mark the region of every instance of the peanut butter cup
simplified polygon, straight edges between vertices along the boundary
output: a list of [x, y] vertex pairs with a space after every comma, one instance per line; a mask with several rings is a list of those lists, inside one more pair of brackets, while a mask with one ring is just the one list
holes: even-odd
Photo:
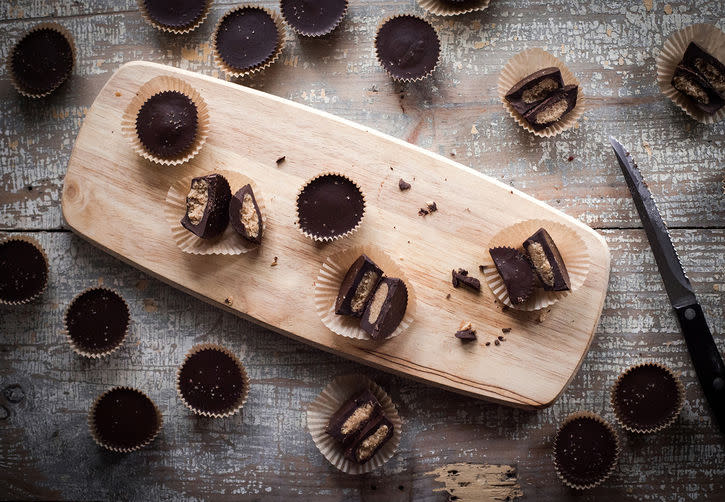
[[348, 270], [341, 284], [335, 306], [335, 313], [339, 315], [349, 315], [357, 317], [361, 317], [380, 280], [383, 275], [383, 271], [367, 256], [363, 254], [358, 258]]
[[293, 30], [301, 35], [314, 37], [329, 34], [339, 25], [346, 13], [348, 4], [347, 0], [280, 0], [281, 14], [285, 21]]
[[193, 178], [186, 199], [186, 212], [181, 221], [182, 226], [197, 236], [203, 239], [211, 239], [223, 233], [229, 222], [229, 212], [231, 193], [229, 183], [222, 175], [214, 173], [209, 175]]
[[42, 97], [48, 95], [62, 85], [70, 75], [74, 64], [74, 48], [71, 36], [63, 27], [54, 23], [44, 23], [33, 28], [21, 38], [11, 50], [8, 62], [8, 67], [12, 82], [19, 92], [28, 97]]
[[194, 144], [197, 132], [198, 118], [196, 105], [189, 97], [180, 92], [171, 90], [158, 93], [149, 98], [143, 105], [139, 111], [136, 120], [136, 130], [139, 138], [145, 149], [155, 156], [165, 159], [175, 158], [185, 152]]
[[296, 203], [297, 211], [297, 225], [306, 236], [319, 241], [327, 241], [336, 239], [347, 235], [357, 228], [363, 218], [365, 210], [365, 199], [359, 187], [347, 177], [339, 174], [330, 173], [321, 175], [311, 180], [302, 188], [297, 197]]
[[0, 242], [0, 304], [9, 304], [14, 305], [27, 303], [39, 297], [47, 287], [49, 271], [48, 261], [44, 251], [34, 239], [23, 237], [11, 237]]
[[379, 282], [366, 307], [361, 319], [360, 326], [372, 339], [377, 340], [386, 338], [392, 334], [404, 318], [408, 302], [408, 292], [405, 284], [401, 279], [385, 277]]
[[401, 15], [385, 20], [378, 30], [375, 40], [375, 45], [378, 61], [393, 79], [404, 81], [420, 80], [431, 74], [437, 65], [440, 54], [440, 41], [436, 31], [428, 22], [419, 17], [411, 15]]
[[342, 444], [349, 444], [369, 422], [382, 413], [380, 404], [376, 397], [368, 389], [364, 389], [354, 395], [344, 402], [340, 408], [330, 417], [324, 431]]
[[153, 26], [165, 31], [179, 34], [191, 31], [200, 25], [206, 17], [212, 0], [137, 0], [143, 12]]
[[126, 336], [130, 320], [130, 315], [128, 306], [121, 296], [114, 291], [100, 287], [89, 289], [81, 293], [72, 300], [65, 313], [65, 327], [69, 341], [74, 350], [81, 355], [88, 357], [99, 357], [109, 354], [120, 346]]
[[237, 233], [249, 242], [257, 244], [261, 243], [264, 228], [261, 212], [253, 191], [250, 184], [246, 184], [235, 193], [231, 198], [229, 205], [229, 219], [233, 227]]
[[100, 446], [116, 452], [130, 452], [141, 448], [151, 442], [158, 433], [162, 425], [162, 417], [152, 400], [139, 390], [127, 387], [115, 387], [101, 395], [94, 403], [91, 408], [88, 421], [91, 433], [94, 439]]
[[536, 274], [545, 290], [550, 291], [567, 291], [571, 289], [571, 281], [565, 264], [558, 248], [549, 234], [544, 228], [540, 228], [522, 244], [525, 249]]

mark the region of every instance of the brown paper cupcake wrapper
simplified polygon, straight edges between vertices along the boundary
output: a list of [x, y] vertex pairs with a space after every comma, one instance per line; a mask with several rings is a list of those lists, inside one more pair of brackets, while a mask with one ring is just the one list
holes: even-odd
[[[64, 327], [62, 331], [74, 352], [81, 356], [96, 359], [108, 356], [120, 348], [123, 344], [128, 334], [131, 324], [130, 309], [127, 302], [119, 292], [113, 289], [101, 286], [87, 288], [76, 295], [67, 306], [63, 318]], [[105, 351], [97, 353], [90, 352], [76, 344], [70, 335], [68, 325], [68, 314], [73, 304], [83, 295], [94, 290], [103, 290], [118, 296], [123, 302], [126, 308], [127, 314], [127, 328], [120, 341], [113, 347]]]
[[[376, 30], [376, 35], [374, 41], [375, 52], [376, 58], [381, 68], [383, 68], [390, 78], [398, 82], [408, 83], [413, 82], [418, 82], [426, 79], [432, 75], [440, 62], [441, 54], [441, 49], [440, 36], [437, 31], [428, 21], [421, 17], [411, 14], [397, 14], [386, 18], [379, 24]], [[381, 28], [389, 21], [399, 17], [410, 17], [419, 19], [425, 22], [433, 28], [439, 41], [439, 48], [436, 62], [432, 69], [424, 75], [413, 78], [405, 78], [394, 75], [383, 65], [377, 49], [377, 38]]]
[[303, 190], [312, 182], [320, 177], [332, 175], [343, 177], [355, 185], [361, 193], [363, 200], [363, 212], [356, 226], [344, 233], [333, 237], [328, 236], [322, 237], [313, 235], [305, 231], [301, 226], [298, 212], [296, 209], [295, 223], [295, 227], [305, 236], [317, 242], [330, 242], [348, 237], [358, 230], [364, 219], [367, 207], [367, 203], [365, 195], [358, 183], [340, 172], [326, 171], [315, 176], [304, 183], [297, 192], [295, 199], [295, 207], [297, 207], [297, 201]]
[[[486, 247], [483, 260], [484, 270], [484, 278], [495, 297], [501, 302], [511, 308], [526, 311], [534, 311], [550, 306], [574, 292], [583, 285], [589, 272], [591, 259], [585, 243], [574, 229], [563, 224], [547, 220], [532, 219], [523, 221], [502, 230], [493, 237]], [[523, 242], [540, 228], [544, 227], [548, 231], [560, 252], [570, 277], [571, 285], [571, 291], [547, 291], [538, 287], [526, 302], [516, 305], [511, 302], [506, 288], [487, 250], [496, 247], [509, 247], [523, 251]]]
[[49, 282], [50, 270], [48, 257], [45, 251], [39, 242], [33, 238], [28, 236], [20, 235], [5, 238], [0, 240], [0, 244], [12, 241], [21, 241], [26, 242], [34, 246], [41, 254], [45, 262], [46, 274], [46, 279], [44, 284], [38, 292], [30, 297], [19, 301], [7, 301], [0, 298], [0, 305], [8, 305], [13, 306], [26, 304], [34, 301], [40, 297], [46, 290]]
[[414, 321], [416, 306], [416, 298], [413, 286], [397, 263], [378, 247], [368, 245], [351, 248], [335, 254], [327, 258], [319, 272], [314, 287], [314, 298], [315, 308], [323, 324], [336, 334], [355, 339], [364, 340], [373, 340], [368, 334], [360, 328], [360, 318], [335, 314], [335, 302], [342, 282], [349, 268], [361, 254], [367, 254], [383, 271], [385, 276], [393, 278], [400, 278], [405, 283], [408, 294], [408, 301], [404, 318], [396, 329], [386, 340], [399, 335], [406, 331]]
[[[249, 242], [238, 234], [230, 223], [221, 235], [212, 239], [204, 239], [200, 238], [182, 226], [181, 221], [186, 213], [186, 197], [189, 191], [192, 179], [199, 176], [189, 175], [171, 185], [167, 193], [164, 209], [164, 213], [174, 240], [179, 248], [186, 253], [204, 255], [218, 254], [223, 255], [235, 255], [244, 254], [257, 248], [261, 245]], [[266, 209], [263, 196], [254, 181], [239, 172], [226, 170], [218, 170], [213, 172], [225, 177], [229, 183], [233, 196], [243, 185], [250, 184], [262, 216], [263, 234], [267, 231]]]
[[[277, 13], [259, 5], [245, 4], [227, 11], [219, 20], [214, 30], [212, 37], [212, 43], [214, 59], [215, 63], [230, 77], [244, 77], [258, 73], [266, 69], [279, 59], [280, 55], [286, 44], [286, 33], [283, 19]], [[217, 48], [217, 37], [221, 24], [225, 18], [233, 12], [248, 8], [262, 10], [271, 16], [276, 26], [279, 39], [277, 46], [272, 55], [263, 62], [249, 68], [241, 69], [235, 68], [226, 64], [221, 57]]]
[[[539, 48], [532, 48], [518, 54], [509, 60], [499, 75], [498, 86], [498, 93], [504, 107], [519, 125], [528, 131], [539, 137], [552, 137], [575, 126], [586, 109], [586, 101], [580, 83], [571, 71], [566, 67], [564, 63], [549, 53]], [[574, 108], [560, 120], [546, 128], [541, 130], [535, 130], [513, 107], [505, 98], [508, 91], [516, 84], [529, 75], [539, 70], [548, 67], [559, 67], [565, 85], [574, 84], [578, 86], [577, 102]]]
[[145, 21], [158, 30], [178, 35], [187, 34], [193, 31], [201, 25], [206, 19], [210, 11], [213, 0], [206, 0], [206, 4], [202, 15], [195, 21], [187, 26], [175, 27], [167, 26], [159, 23], [151, 17], [146, 7], [144, 0], [137, 0], [140, 12]]
[[346, 15], [349, 5], [348, 1], [346, 0], [344, 9], [337, 20], [327, 31], [323, 32], [315, 32], [317, 33], [303, 31], [289, 22], [285, 13], [284, 5], [282, 1], [280, 1], [280, 10], [282, 18], [286, 21], [287, 25], [296, 33], [302, 36], [314, 38], [325, 36], [331, 33], [339, 26]]
[[[48, 96], [54, 92], [67, 81], [72, 72], [75, 67], [75, 63], [77, 52], [74, 40], [70, 32], [60, 24], [52, 22], [45, 22], [35, 26], [23, 34], [12, 48], [6, 62], [6, 68], [7, 74], [18, 93], [29, 98], [42, 98]], [[72, 55], [72, 64], [67, 74], [57, 85], [47, 92], [40, 94], [34, 94], [24, 89], [20, 83], [15, 78], [12, 68], [12, 62], [16, 45], [21, 40], [30, 33], [43, 29], [51, 29], [61, 34], [68, 42], [70, 46]]]
[[442, 16], [450, 16], [464, 14], [476, 11], [482, 11], [488, 8], [491, 0], [468, 0], [459, 3], [451, 2], [447, 2], [443, 0], [417, 0], [418, 3], [423, 9], [432, 14]]
[[[147, 394], [135, 388], [127, 386], [116, 386], [104, 392], [96, 398], [89, 411], [87, 420], [91, 436], [96, 444], [108, 450], [119, 453], [128, 453], [142, 449], [151, 443], [156, 437], [160, 431], [163, 425], [163, 417], [160, 411], [154, 402], [149, 398]], [[96, 407], [100, 400], [110, 392], [118, 389], [125, 389], [135, 391], [141, 393], [149, 399], [153, 405], [157, 415], [157, 422], [158, 426], [155, 432], [147, 440], [140, 444], [129, 448], [118, 448], [110, 445], [104, 442], [97, 433], [94, 423], [94, 415]]]
[[713, 56], [725, 63], [725, 33], [713, 25], [705, 24], [695, 24], [687, 27], [672, 34], [665, 43], [656, 60], [658, 84], [663, 94], [684, 111], [688, 115], [701, 123], [712, 124], [721, 121], [725, 116], [725, 107], [720, 108], [715, 114], [708, 114], [695, 106], [692, 101], [673, 87], [671, 81], [676, 67], [681, 61], [685, 51], [690, 42], [695, 42]]
[[[621, 427], [630, 432], [635, 433], [646, 434], [658, 432], [672, 425], [677, 419], [680, 414], [684, 404], [684, 387], [680, 379], [674, 373], [671, 369], [657, 362], [645, 362], [630, 367], [621, 374], [613, 386], [610, 395], [610, 402], [617, 420]], [[667, 372], [674, 380], [677, 388], [677, 402], [676, 410], [668, 420], [659, 425], [646, 428], [640, 428], [626, 423], [622, 418], [621, 410], [615, 399], [615, 394], [620, 384], [623, 377], [635, 369], [644, 366], [651, 366], [660, 368]]]
[[[399, 445], [402, 432], [402, 421], [392, 400], [384, 390], [370, 379], [362, 375], [346, 375], [335, 378], [309, 406], [307, 410], [307, 427], [317, 448], [329, 462], [341, 471], [350, 474], [362, 474], [370, 472], [385, 464], [395, 453]], [[357, 392], [364, 389], [368, 389], [373, 393], [380, 403], [384, 414], [393, 425], [394, 429], [393, 435], [383, 447], [368, 461], [361, 465], [350, 461], [344, 457], [344, 447], [324, 431], [330, 418], [348, 398]]]
[[594, 413], [586, 411], [578, 411], [566, 417], [557, 431], [557, 436], [564, 426], [574, 419], [581, 418], [591, 418], [604, 425], [605, 425], [615, 439], [616, 446], [615, 457], [611, 467], [601, 478], [594, 482], [587, 485], [582, 485], [569, 481], [561, 472], [556, 460], [556, 441], [554, 441], [554, 449], [553, 460], [556, 472], [561, 481], [567, 486], [579, 490], [584, 490], [593, 488], [604, 482], [611, 474], [614, 470], [618, 462], [621, 451], [621, 446], [619, 438], [616, 432], [610, 423], [598, 415]]
[[[234, 415], [240, 411], [247, 400], [250, 384], [248, 375], [245, 368], [237, 356], [222, 345], [206, 343], [193, 346], [186, 355], [182, 363], [177, 370], [176, 377], [176, 389], [179, 397], [186, 407], [196, 414], [212, 418], [222, 418]], [[223, 413], [210, 412], [198, 409], [192, 406], [185, 398], [182, 393], [180, 386], [180, 376], [182, 367], [192, 355], [203, 350], [209, 349], [218, 351], [227, 355], [233, 359], [239, 370], [242, 376], [243, 384], [243, 391], [237, 402], [227, 411]]]
[[[188, 161], [197, 155], [206, 141], [209, 133], [210, 123], [208, 107], [199, 93], [188, 83], [178, 78], [169, 76], [159, 76], [150, 80], [141, 86], [127, 107], [121, 121], [122, 132], [136, 152], [143, 157], [157, 164], [164, 165], [179, 165]], [[136, 129], [136, 118], [141, 108], [146, 101], [153, 96], [164, 91], [177, 91], [190, 98], [197, 108], [197, 133], [194, 143], [178, 156], [171, 158], [164, 158], [158, 157], [146, 150], [139, 138]]]

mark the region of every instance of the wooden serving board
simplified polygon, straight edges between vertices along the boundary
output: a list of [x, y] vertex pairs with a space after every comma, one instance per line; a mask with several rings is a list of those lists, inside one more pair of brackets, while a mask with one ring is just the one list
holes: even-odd
[[[194, 296], [285, 335], [350, 359], [475, 397], [526, 408], [541, 408], [552, 404], [579, 368], [593, 337], [606, 294], [610, 263], [609, 250], [603, 238], [584, 224], [508, 186], [443, 157], [384, 134], [282, 98], [203, 75], [148, 62], [132, 62], [121, 67], [102, 89], [84, 120], [69, 162], [62, 202], [64, 218], [75, 232], [113, 255]], [[543, 323], [536, 314], [502, 310], [485, 283], [479, 295], [451, 286], [451, 268], [464, 267], [477, 276], [490, 238], [507, 225], [532, 218], [553, 220], [571, 226], [584, 241], [593, 261], [585, 284], [577, 291], [553, 306]], [[355, 341], [332, 333], [321, 323], [313, 303], [314, 282], [326, 257], [343, 249], [367, 244], [383, 248], [403, 268], [417, 295], [416, 320], [405, 334], [383, 342]], [[255, 181], [265, 200], [267, 225], [262, 246], [255, 252], [235, 256], [186, 254], [175, 245], [163, 210], [169, 186], [182, 176], [206, 174], [220, 169], [241, 171]], [[190, 163], [176, 167], [159, 167], [136, 154], [121, 133], [121, 117], [130, 99], [143, 83], [161, 74], [183, 78], [201, 93], [210, 110], [211, 130], [207, 143]], [[323, 171], [344, 172], [361, 186], [367, 199], [367, 212], [360, 229], [350, 238], [324, 245], [315, 244], [295, 229], [295, 195], [306, 180]], [[464, 345], [452, 335], [464, 319], [472, 321], [478, 331], [478, 341]], [[423, 218], [418, 209], [433, 200], [439, 211]], [[499, 347], [491, 343], [504, 327], [513, 328]], [[414, 185], [402, 193], [397, 183], [401, 177]], [[287, 160], [278, 167], [276, 160], [283, 155]]]

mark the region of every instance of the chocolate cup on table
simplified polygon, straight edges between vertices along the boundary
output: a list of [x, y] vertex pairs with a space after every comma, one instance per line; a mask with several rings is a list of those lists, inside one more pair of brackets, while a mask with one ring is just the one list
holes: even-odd
[[516, 249], [509, 247], [496, 247], [489, 249], [489, 253], [498, 272], [507, 290], [509, 299], [515, 305], [519, 305], [527, 301], [534, 292], [535, 282], [535, 276], [530, 262], [526, 256]]
[[137, 0], [140, 11], [146, 22], [158, 30], [179, 35], [192, 32], [204, 22], [208, 15], [212, 4], [212, 0]]
[[75, 296], [66, 309], [64, 316], [64, 331], [71, 348], [78, 354], [84, 357], [93, 358], [105, 357], [116, 351], [123, 343], [127, 335], [130, 324], [130, 310], [125, 300], [117, 291], [103, 287], [93, 287], [85, 290]]
[[440, 16], [451, 16], [465, 14], [473, 12], [485, 10], [489, 5], [491, 0], [417, 0], [420, 7], [432, 14]]
[[306, 0], [280, 0], [280, 12], [287, 25], [298, 34], [307, 37], [320, 37], [331, 33], [341, 23], [347, 12], [348, 0], [319, 0], [313, 3]]
[[533, 73], [520, 81], [515, 85], [506, 93], [505, 98], [518, 113], [523, 115], [547, 99], [551, 93], [564, 87], [564, 83], [559, 68], [555, 67], [548, 67]]
[[378, 28], [374, 43], [378, 61], [392, 79], [402, 82], [410, 82], [423, 80], [432, 74], [439, 62], [441, 49], [440, 40], [434, 27], [424, 19], [414, 15], [402, 14], [384, 20]]
[[47, 256], [39, 242], [28, 236], [20, 235], [18, 236], [8, 237], [0, 241], [0, 305], [21, 305], [34, 301], [42, 295], [47, 288], [49, 277], [49, 264]]

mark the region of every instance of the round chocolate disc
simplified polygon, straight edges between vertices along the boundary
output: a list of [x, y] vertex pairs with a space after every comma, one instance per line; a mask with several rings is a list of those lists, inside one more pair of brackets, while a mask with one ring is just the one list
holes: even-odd
[[363, 217], [365, 206], [364, 198], [359, 188], [351, 181], [343, 176], [335, 174], [327, 174], [314, 179], [303, 188], [297, 199], [297, 209], [299, 224], [302, 230], [315, 237], [333, 237], [341, 235], [355, 228]]
[[200, 411], [223, 414], [235, 408], [243, 394], [245, 389], [244, 377], [236, 361], [228, 354], [220, 350], [209, 348], [197, 352], [188, 357], [182, 365], [178, 377], [179, 390], [186, 401], [192, 408]]
[[617, 440], [613, 433], [605, 424], [591, 417], [576, 417], [566, 423], [557, 434], [554, 446], [554, 456], [557, 467], [562, 476], [571, 483], [580, 486], [586, 486], [598, 483], [606, 478], [617, 459]]
[[243, 7], [234, 10], [225, 15], [219, 26], [216, 36], [216, 49], [223, 62], [233, 69], [242, 71], [250, 69], [262, 64], [273, 56], [280, 40], [280, 36], [273, 18], [268, 12], [261, 8], [255, 7]]
[[282, 15], [286, 22], [296, 31], [304, 35], [315, 36], [323, 35], [332, 32], [336, 26], [340, 23], [347, 9], [347, 0], [281, 0], [280, 6]]
[[128, 328], [130, 316], [127, 304], [117, 293], [103, 288], [95, 288], [83, 292], [73, 300], [67, 310], [65, 319], [69, 337], [80, 350], [92, 354], [101, 354], [109, 351], [120, 345], [126, 334]]
[[405, 79], [412, 79], [424, 77], [436, 67], [440, 51], [440, 41], [434, 28], [426, 21], [419, 17], [408, 15], [404, 15], [390, 19], [381, 26], [375, 39], [375, 44], [378, 57], [381, 64], [394, 78]]
[[24, 36], [16, 45], [11, 53], [12, 57], [11, 68], [16, 83], [23, 91], [33, 95], [40, 95], [53, 91], [67, 79], [73, 67], [73, 54], [70, 42], [62, 33], [50, 28], [43, 28], [31, 32]]
[[207, 0], [143, 0], [144, 6], [150, 18], [160, 25], [175, 28], [181, 28], [196, 24], [203, 15], [206, 9]]
[[97, 437], [105, 446], [121, 449], [133, 449], [142, 445], [156, 434], [160, 426], [160, 421], [154, 404], [147, 396], [140, 391], [133, 389], [117, 387], [110, 390], [97, 401], [92, 411], [92, 423]]
[[48, 277], [48, 265], [41, 251], [34, 245], [26, 241], [10, 239], [0, 244], [0, 300], [8, 303], [17, 302], [23, 302], [31, 299], [45, 288]]
[[651, 429], [665, 424], [672, 419], [673, 415], [679, 411], [680, 398], [677, 383], [673, 375], [667, 370], [657, 365], [644, 364], [633, 368], [623, 374], [613, 389], [613, 400], [618, 418], [626, 425], [636, 429]]
[[196, 137], [198, 122], [197, 109], [195, 104], [189, 97], [178, 91], [164, 91], [154, 95], [145, 102], [138, 113], [136, 120], [136, 128], [139, 139], [145, 148], [152, 154], [162, 158], [172, 158], [181, 154], [191, 147]]

